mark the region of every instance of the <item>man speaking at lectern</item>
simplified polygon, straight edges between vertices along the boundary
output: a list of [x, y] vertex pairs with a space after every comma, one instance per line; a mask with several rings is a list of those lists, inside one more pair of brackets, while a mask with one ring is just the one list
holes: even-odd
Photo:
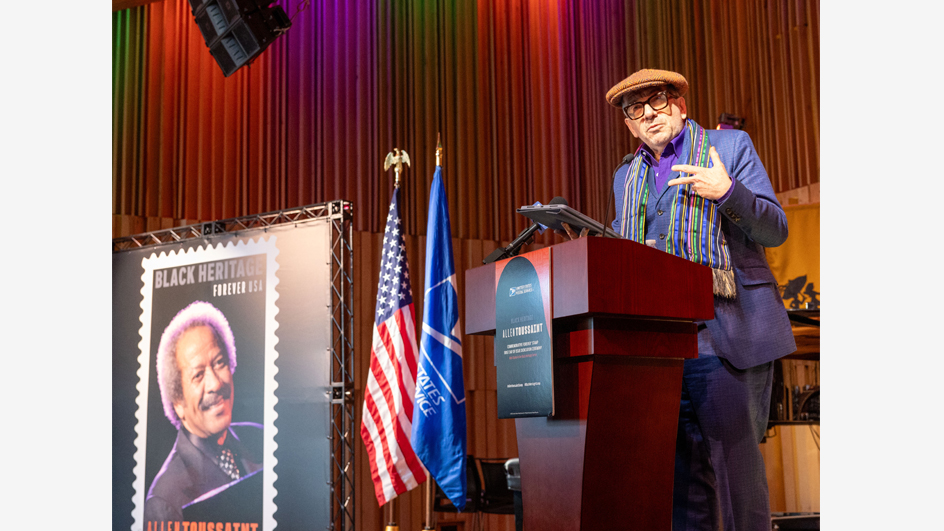
[[616, 215], [612, 228], [623, 236], [713, 268], [715, 319], [698, 323], [698, 358], [685, 360], [676, 453], [672, 530], [770, 530], [769, 502], [764, 463], [758, 446], [767, 428], [773, 373], [773, 361], [796, 350], [790, 324], [763, 249], [780, 245], [787, 239], [787, 219], [775, 196], [771, 183], [747, 133], [737, 130], [706, 130], [688, 117], [685, 98], [689, 82], [676, 72], [642, 69], [622, 81], [606, 93], [607, 102], [623, 110], [627, 129], [644, 144], [624, 158], [614, 175]]

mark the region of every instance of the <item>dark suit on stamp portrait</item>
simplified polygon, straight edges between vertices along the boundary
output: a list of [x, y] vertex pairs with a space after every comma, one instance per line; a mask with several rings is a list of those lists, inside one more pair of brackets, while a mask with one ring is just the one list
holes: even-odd
[[144, 515], [145, 521], [182, 521], [184, 508], [218, 494], [257, 473], [261, 474], [263, 435], [262, 425], [252, 423], [231, 423], [225, 444], [234, 453], [236, 465], [239, 469], [239, 479], [234, 479], [219, 466], [218, 450], [213, 442], [195, 436], [182, 427], [179, 431], [174, 446], [151, 485], [146, 497]]

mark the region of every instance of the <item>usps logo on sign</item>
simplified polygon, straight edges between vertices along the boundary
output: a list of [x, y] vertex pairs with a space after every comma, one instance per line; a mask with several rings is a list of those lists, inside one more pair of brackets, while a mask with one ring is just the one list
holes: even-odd
[[510, 288], [509, 297], [513, 297], [517, 295], [521, 295], [532, 292], [533, 288], [531, 283], [528, 284]]

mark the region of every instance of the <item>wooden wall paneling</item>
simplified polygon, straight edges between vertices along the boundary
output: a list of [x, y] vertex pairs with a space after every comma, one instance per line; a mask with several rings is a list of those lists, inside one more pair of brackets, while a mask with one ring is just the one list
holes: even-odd
[[146, 220], [145, 232], [164, 230], [171, 229], [180, 225], [177, 221], [172, 218], [160, 217], [148, 217]]
[[369, 370], [378, 277], [380, 266], [380, 252], [383, 235], [378, 233], [354, 232], [355, 280], [355, 363], [354, 376], [355, 398], [355, 451], [356, 521], [361, 529], [381, 529], [383, 524], [381, 510], [377, 503], [370, 471], [366, 448], [360, 438], [360, 431], [367, 376]]
[[[435, 92], [429, 94], [427, 84], [435, 66], [435, 60], [428, 57], [428, 23], [430, 10], [425, 2], [411, 2], [406, 9], [403, 28], [405, 43], [403, 62], [405, 76], [402, 87], [408, 113], [399, 121], [403, 142], [398, 147], [407, 150], [411, 158], [411, 164], [408, 177], [409, 185], [403, 188], [405, 195], [409, 197], [408, 231], [413, 234], [422, 234], [426, 232], [426, 218], [420, 214], [427, 211], [432, 170], [430, 170], [429, 153], [426, 139], [428, 135], [430, 106], [437, 104], [436, 100], [430, 101], [435, 96]], [[414, 294], [421, 294], [423, 283], [414, 286]], [[424, 266], [416, 261], [421, 271]], [[421, 302], [423, 296], [417, 295]], [[417, 314], [420, 321], [422, 313]]]
[[476, 136], [474, 130], [456, 127], [458, 123], [467, 123], [474, 120], [475, 97], [476, 91], [474, 76], [476, 66], [475, 57], [475, 19], [474, 7], [462, 2], [447, 2], [436, 6], [432, 13], [426, 18], [431, 49], [427, 52], [433, 70], [427, 79], [436, 83], [429, 88], [436, 104], [427, 110], [430, 125], [424, 141], [427, 146], [430, 171], [428, 178], [431, 185], [434, 170], [437, 135], [449, 137], [443, 140], [444, 152], [448, 146], [449, 164], [444, 161], [443, 178], [447, 198], [453, 237], [458, 237], [457, 230], [475, 225], [478, 210], [461, 199], [469, 194], [474, 183], [471, 179], [459, 177], [475, 175]]
[[556, 126], [551, 130], [554, 134], [549, 149], [560, 157], [556, 170], [551, 174], [557, 177], [557, 181], [545, 195], [542, 202], [547, 202], [557, 195], [574, 198], [574, 203], [579, 210], [586, 211], [586, 203], [582, 194], [578, 193], [579, 185], [579, 170], [583, 156], [578, 139], [580, 132], [579, 121], [575, 118], [579, 108], [576, 102], [577, 94], [577, 82], [573, 63], [577, 60], [575, 54], [574, 9], [570, 1], [560, 0], [557, 4], [552, 4], [556, 12], [550, 14], [555, 24], [551, 29], [559, 36], [556, 43], [556, 58], [551, 64], [552, 80], [560, 110]]
[[144, 177], [148, 185], [156, 187], [157, 205], [147, 205], [156, 209], [141, 214], [176, 218], [183, 217], [182, 210], [181, 184], [183, 173], [177, 163], [176, 154], [183, 137], [179, 120], [179, 100], [177, 92], [170, 88], [178, 85], [182, 64], [180, 53], [181, 29], [179, 25], [166, 22], [179, 7], [172, 2], [160, 2], [159, 7], [151, 7], [148, 11], [152, 20], [151, 42], [149, 46], [152, 57], [148, 70], [148, 102], [149, 114], [144, 126], [148, 132], [147, 158]]
[[748, 131], [762, 131], [767, 134], [757, 135], [757, 147], [759, 156], [761, 156], [775, 190], [781, 189], [778, 182], [783, 173], [779, 170], [783, 156], [779, 139], [781, 135], [777, 127], [777, 117], [778, 107], [772, 103], [776, 101], [775, 94], [775, 82], [773, 74], [772, 40], [771, 35], [767, 30], [767, 10], [762, 7], [757, 7], [754, 12], [754, 27], [757, 28], [754, 44], [759, 51], [758, 56], [758, 62], [755, 66], [755, 72], [760, 88], [757, 93], [760, 112], [756, 119], [747, 124]]
[[785, 506], [787, 512], [819, 512], [819, 451], [814, 442], [808, 426], [782, 426], [782, 450]]
[[[601, 127], [594, 127], [594, 114], [584, 112], [588, 98], [592, 100], [593, 87], [598, 83], [598, 79], [603, 72], [602, 53], [595, 53], [595, 42], [588, 34], [584, 26], [597, 23], [601, 7], [597, 5], [578, 5], [573, 7], [570, 17], [573, 34], [569, 56], [573, 64], [568, 66], [577, 74], [573, 79], [572, 113], [575, 118], [574, 126], [576, 131], [573, 148], [577, 160], [572, 174], [575, 179], [573, 186], [577, 195], [583, 198], [583, 212], [592, 217], [602, 211], [603, 205], [598, 205], [599, 201], [591, 191], [595, 189], [595, 183], [603, 177], [601, 173], [588, 171], [587, 161], [593, 158], [592, 152], [594, 147], [601, 145]], [[601, 35], [604, 28], [599, 27]]]
[[[378, 233], [354, 232], [354, 282], [355, 364], [355, 389], [363, 392], [366, 383], [370, 359], [379, 270], [380, 264], [380, 251], [383, 235]], [[359, 417], [363, 396], [356, 409]]]
[[805, 33], [806, 54], [809, 59], [807, 63], [808, 73], [809, 92], [811, 103], [811, 114], [810, 131], [806, 131], [813, 136], [806, 141], [811, 141], [815, 156], [811, 174], [811, 183], [819, 183], [820, 151], [819, 69], [820, 68], [819, 57], [819, 0], [806, 0], [807, 27]]
[[[639, 43], [641, 38], [638, 0], [611, 0], [613, 4], [611, 8], [616, 11], [622, 10], [622, 26], [614, 27], [614, 36], [618, 41], [619, 48], [614, 49], [622, 48], [623, 53], [618, 65], [620, 73], [626, 72], [623, 76], [618, 78], [608, 85], [611, 86], [637, 69], [642, 62], [641, 49]], [[603, 17], [617, 22], [621, 17]]]
[[796, 479], [799, 474], [799, 470], [797, 466], [795, 452], [795, 443], [793, 435], [793, 430], [788, 430], [783, 426], [781, 429], [782, 444], [781, 449], [782, 454], [781, 459], [783, 466], [783, 476], [784, 498], [786, 510], [790, 512], [794, 512], [799, 494], [799, 491]]
[[[473, 186], [470, 178], [467, 195], [463, 196], [464, 201], [477, 206], [477, 223], [467, 228], [457, 226], [458, 232], [454, 232], [454, 236], [470, 238], [474, 234], [480, 237], [490, 237], [497, 230], [499, 211], [494, 198], [501, 196], [500, 187], [507, 184], [507, 179], [501, 180], [497, 179], [498, 157], [505, 154], [496, 151], [493, 134], [499, 120], [498, 109], [493, 97], [495, 73], [508, 59], [509, 54], [505, 53], [496, 54], [494, 15], [491, 3], [482, 0], [475, 2], [476, 12], [476, 22], [473, 34], [467, 38], [475, 40], [475, 58], [476, 80], [473, 97], [478, 126], [475, 133], [476, 184]], [[478, 201], [492, 201], [491, 208], [486, 208]]]
[[[729, 28], [732, 34], [731, 44], [733, 48], [732, 52], [735, 58], [734, 63], [735, 67], [731, 77], [733, 82], [729, 83], [731, 89], [734, 93], [729, 101], [734, 104], [732, 112], [746, 118], [751, 116], [753, 103], [751, 96], [753, 89], [751, 70], [751, 66], [756, 63], [756, 50], [751, 45], [750, 33], [752, 29], [750, 23], [749, 8], [746, 4], [731, 4], [727, 15], [730, 17]], [[716, 112], [715, 117], [719, 117], [721, 112], [725, 112], [723, 108]], [[717, 125], [717, 121], [711, 125]]]
[[[136, 39], [130, 47], [133, 54], [134, 60], [129, 70], [131, 84], [127, 88], [127, 96], [126, 105], [130, 107], [135, 118], [134, 125], [125, 131], [133, 132], [129, 141], [125, 143], [129, 156], [123, 167], [133, 175], [139, 175], [142, 170], [141, 156], [144, 151], [144, 138], [140, 120], [145, 116], [145, 108], [147, 107], [146, 94], [140, 90], [140, 86], [147, 77], [147, 68], [149, 63], [146, 48], [147, 39], [150, 34], [150, 18], [146, 12], [141, 12], [134, 20], [133, 28], [142, 32], [142, 39]], [[144, 186], [140, 179], [129, 179], [126, 199], [135, 212], [140, 212], [144, 206]]]
[[454, 261], [459, 304], [459, 313], [462, 343], [463, 371], [466, 392], [475, 388], [476, 358], [474, 336], [466, 335], [464, 326], [465, 320], [465, 273], [474, 257], [479, 254], [481, 243], [475, 240], [460, 240], [454, 242]]
[[768, 487], [770, 508], [771, 512], [787, 512], [785, 489], [783, 459], [783, 426], [776, 426], [767, 430], [767, 436], [764, 442], [759, 445], [764, 461]]
[[[758, 30], [753, 44], [760, 50], [760, 60], [755, 66], [757, 70], [756, 75], [761, 86], [760, 94], [763, 102], [776, 102], [777, 83], [774, 73], [774, 41], [768, 6], [758, 6], [754, 13], [754, 25]], [[774, 189], [780, 190], [778, 180], [780, 176], [779, 163], [781, 157], [780, 148], [780, 133], [776, 126], [778, 122], [777, 117], [780, 109], [772, 104], [760, 104], [761, 115], [755, 123], [747, 124], [748, 130], [768, 130], [768, 135], [758, 139], [758, 154], [762, 156]]]
[[[427, 240], [426, 236], [414, 236], [407, 238], [407, 248], [411, 266], [411, 278], [415, 281], [412, 285], [414, 300], [417, 310], [416, 320], [419, 325], [422, 321], [424, 306], [424, 294], [426, 277], [425, 262]], [[419, 342], [419, 331], [416, 338]]]
[[468, 426], [467, 453], [476, 457], [483, 457], [488, 455], [487, 440], [490, 434], [487, 430], [488, 426], [487, 403], [486, 399], [488, 391], [483, 389], [470, 392], [467, 395], [467, 422]]
[[738, 87], [736, 87], [736, 76], [739, 67], [737, 50], [733, 49], [736, 44], [736, 34], [741, 30], [736, 27], [732, 12], [736, 5], [732, 3], [715, 4], [714, 31], [712, 31], [714, 49], [712, 54], [715, 58], [715, 69], [722, 75], [714, 75], [711, 79], [714, 96], [705, 110], [707, 114], [704, 119], [706, 127], [715, 127], [722, 110], [730, 108], [732, 113], [736, 113]]
[[[352, 155], [358, 162], [359, 171], [355, 182], [348, 185], [355, 187], [355, 192], [349, 195], [357, 198], [358, 204], [366, 210], [358, 219], [363, 231], [379, 225], [382, 213], [376, 209], [369, 209], [384, 188], [376, 177], [381, 168], [379, 161], [372, 160], [368, 155], [373, 154], [380, 156], [384, 148], [379, 142], [380, 104], [378, 94], [384, 80], [380, 76], [382, 69], [378, 68], [379, 60], [382, 56], [379, 49], [382, 43], [378, 3], [370, 3], [365, 10], [365, 18], [369, 20], [373, 30], [359, 49], [357, 79], [357, 95], [358, 137], [366, 138], [366, 145]], [[336, 177], [340, 182], [346, 178], [342, 173]], [[321, 105], [328, 104], [322, 101]]]
[[[265, 116], [262, 103], [265, 84], [263, 75], [247, 76], [244, 81], [245, 95], [243, 102], [246, 109], [242, 132], [242, 144], [245, 150], [242, 159], [245, 165], [241, 177], [241, 196], [239, 205], [243, 212], [256, 212], [263, 211], [263, 201], [265, 186], [260, 176], [264, 174], [262, 170], [263, 164], [264, 141], [257, 135], [251, 133], [260, 128]], [[269, 62], [261, 68], [270, 67]], [[355, 205], [356, 209], [361, 205]]]
[[488, 417], [495, 425], [495, 429], [490, 431], [495, 434], [492, 439], [497, 445], [492, 455], [510, 458], [519, 456], [517, 444], [515, 423], [513, 419], [497, 419], [497, 392], [491, 392], [486, 395], [487, 402], [486, 405], [486, 410]]
[[[210, 191], [213, 216], [218, 219], [234, 217], [235, 208], [232, 202], [232, 192], [235, 188], [230, 184], [236, 175], [232, 161], [236, 158], [234, 127], [237, 114], [230, 112], [212, 113], [211, 127], [213, 131], [209, 135], [213, 148], [213, 156], [209, 178], [210, 184]], [[230, 107], [239, 108], [234, 105], [238, 100], [239, 84], [225, 84], [220, 80], [214, 80], [212, 96], [217, 104], [223, 109]]]
[[[797, 497], [794, 511], [801, 512], [820, 512], [820, 449], [818, 443], [820, 426], [816, 425], [794, 426], [794, 456], [797, 466], [796, 485]], [[815, 438], [812, 432], [816, 432]]]
[[813, 49], [814, 45], [813, 38], [811, 34], [813, 26], [809, 10], [811, 1], [807, 0], [797, 3], [802, 9], [802, 17], [798, 22], [798, 36], [795, 53], [800, 59], [802, 70], [797, 92], [802, 94], [805, 106], [803, 127], [799, 132], [799, 136], [805, 147], [805, 180], [803, 184], [807, 186], [818, 181], [819, 155], [819, 121], [818, 98], [818, 84], [815, 80], [816, 75]]
[[642, 9], [640, 14], [643, 20], [651, 20], [650, 25], [646, 29], [646, 34], [642, 37], [649, 55], [648, 59], [644, 54], [642, 68], [650, 67], [646, 65], [666, 65], [662, 68], [667, 68], [671, 63], [671, 41], [660, 41], [660, 36], [672, 31], [666, 12], [668, 5], [660, 2], [649, 2], [649, 9]]
[[799, 79], [797, 92], [802, 94], [803, 108], [803, 121], [798, 126], [798, 137], [803, 146], [804, 179], [801, 185], [808, 186], [814, 182], [813, 175], [818, 167], [818, 156], [816, 146], [816, 117], [817, 113], [814, 109], [816, 88], [812, 80], [811, 69], [812, 57], [807, 53], [810, 42], [809, 35], [810, 27], [807, 9], [808, 1], [798, 1], [798, 11], [800, 15], [797, 21], [796, 31], [795, 54], [798, 58], [798, 69]]
[[[771, 512], [820, 512], [820, 454], [818, 443], [820, 426], [802, 425], [791, 426], [780, 425], [768, 430], [767, 440], [760, 445], [766, 467]], [[812, 431], [816, 432], [815, 438]]]
[[[562, 166], [562, 158], [561, 153], [566, 147], [555, 142], [561, 118], [562, 104], [559, 81], [556, 77], [556, 63], [560, 60], [559, 53], [560, 30], [557, 25], [558, 13], [558, 2], [532, 2], [529, 17], [528, 31], [532, 38], [532, 49], [537, 51], [531, 62], [532, 72], [537, 73], [537, 85], [532, 85], [539, 99], [531, 104], [531, 117], [536, 118], [535, 129], [531, 131], [533, 149], [531, 169], [528, 176], [531, 189], [531, 197], [537, 199], [546, 197], [561, 186], [560, 175], [562, 171], [555, 169]], [[535, 179], [534, 175], [546, 175], [546, 179]], [[527, 202], [534, 202], [529, 198], [522, 198]]]
[[[790, 124], [796, 149], [797, 172], [794, 187], [804, 186], [809, 184], [807, 172], [809, 160], [809, 152], [805, 139], [807, 128], [807, 113], [808, 109], [807, 100], [808, 91], [800, 90], [792, 90], [794, 116]], [[801, 8], [803, 1], [787, 3], [788, 18], [785, 22], [790, 62], [790, 79], [795, 85], [804, 86], [806, 68], [804, 68], [802, 54], [797, 52], [806, 49], [800, 35], [800, 28], [802, 15]]]
[[[531, 40], [530, 46], [534, 53], [531, 58], [531, 75], [536, 82], [532, 84], [533, 93], [536, 97], [534, 101], [529, 102], [533, 127], [530, 132], [531, 140], [531, 162], [529, 176], [530, 196], [536, 199], [545, 197], [559, 186], [559, 173], [553, 169], [560, 164], [559, 152], [564, 147], [559, 145], [552, 149], [556, 126], [560, 119], [561, 103], [555, 76], [554, 62], [558, 59], [558, 40], [560, 36], [556, 26], [556, 2], [530, 2], [529, 6], [528, 25], [527, 30]], [[545, 175], [546, 179], [534, 179], [534, 175]]]
[[[784, 138], [788, 146], [795, 145], [794, 129], [793, 125], [796, 119], [796, 100], [792, 95], [790, 81], [795, 78], [791, 66], [790, 45], [789, 12], [790, 2], [783, 2], [779, 9], [775, 10], [777, 17], [777, 45], [779, 54], [779, 71], [781, 90], [780, 101], [785, 111], [782, 123], [777, 125], [784, 130]], [[794, 188], [799, 186], [797, 152], [793, 151], [790, 155], [785, 157], [785, 163], [781, 168], [780, 188]]]
[[[752, 46], [753, 28], [751, 24], [753, 6], [745, 2], [731, 7], [730, 14], [731, 20], [729, 27], [733, 35], [732, 44], [735, 48], [733, 52], [736, 58], [736, 67], [732, 74], [734, 97], [734, 113], [743, 117], [748, 117], [753, 115], [757, 102], [754, 96], [755, 87], [754, 78], [754, 69], [757, 62], [758, 50]], [[721, 109], [718, 114], [725, 111]]]
[[[764, 51], [756, 46], [757, 29], [754, 23], [757, 6], [748, 3], [745, 8], [737, 11], [738, 15], [737, 23], [741, 30], [738, 41], [744, 55], [740, 80], [742, 87], [741, 104], [743, 116], [753, 125], [758, 118], [759, 113], [763, 106], [763, 97], [760, 91], [759, 80], [761, 76], [765, 75], [758, 66]], [[756, 138], [758, 134], [754, 133], [751, 137]]]
[[268, 67], [263, 83], [260, 107], [262, 113], [260, 120], [254, 133], [260, 137], [261, 144], [260, 159], [260, 172], [258, 177], [262, 185], [262, 195], [261, 199], [264, 211], [277, 210], [274, 206], [279, 204], [280, 188], [280, 160], [270, 156], [280, 144], [280, 135], [282, 120], [280, 104], [282, 100], [280, 92], [282, 85], [277, 76], [285, 64], [283, 48], [275, 48], [267, 55], [265, 63]]
[[397, 498], [399, 502], [398, 507], [399, 517], [397, 521], [401, 529], [408, 530], [418, 530], [422, 529], [425, 518], [424, 491], [425, 493], [425, 481], [420, 485]]
[[[470, 384], [474, 390], [486, 390], [495, 385], [490, 383], [488, 368], [494, 365], [493, 349], [494, 337], [475, 335], [477, 336], [464, 336], [470, 338], [473, 349], [470, 358], [473, 368], [472, 378]], [[480, 240], [475, 242], [475, 252], [470, 256], [470, 260], [465, 269], [469, 269], [482, 265], [482, 260], [501, 244], [490, 240]]]
[[481, 257], [483, 253], [483, 242], [479, 240], [464, 240], [465, 257], [461, 266], [457, 263], [456, 271], [457, 277], [461, 283], [462, 303], [459, 307], [463, 325], [463, 341], [464, 373], [467, 390], [477, 390], [483, 388], [482, 355], [482, 337], [465, 334], [465, 272], [477, 263], [481, 263]]
[[[587, 215], [602, 221], [607, 214], [604, 210], [607, 202], [610, 174], [616, 162], [605, 161], [606, 153], [618, 150], [616, 139], [621, 138], [621, 126], [616, 108], [605, 108], [606, 112], [598, 113], [588, 112], [591, 107], [601, 105], [609, 106], [604, 99], [606, 90], [621, 79], [612, 65], [614, 58], [620, 56], [623, 49], [622, 42], [614, 42], [614, 24], [602, 14], [614, 7], [605, 3], [601, 5], [577, 5], [574, 16], [575, 66], [578, 72], [576, 120], [580, 127], [577, 137], [576, 149], [581, 154], [576, 176], [578, 180], [576, 193], [584, 198], [583, 204]], [[601, 37], [592, 37], [595, 28]]]
[[703, 63], [708, 74], [700, 84], [698, 78], [693, 78], [693, 72], [689, 71], [684, 72], [690, 84], [690, 93], [686, 96], [690, 116], [705, 127], [712, 127], [708, 118], [716, 100], [721, 97], [721, 91], [717, 88], [722, 85], [726, 70], [722, 60], [717, 53], [726, 51], [718, 43], [722, 35], [717, 12], [722, 6], [708, 3], [705, 8], [706, 23], [702, 34], [703, 41], [697, 44], [700, 49], [699, 63]]
[[578, 198], [580, 211], [587, 212], [589, 204], [585, 199], [590, 198], [580, 192], [584, 154], [581, 148], [580, 136], [584, 133], [578, 116], [581, 110], [579, 80], [576, 64], [582, 59], [577, 55], [576, 9], [572, 2], [561, 0], [557, 7], [560, 14], [557, 24], [562, 34], [559, 50], [560, 58], [557, 62], [555, 76], [561, 87], [562, 110], [560, 127], [558, 133], [560, 140], [560, 145], [552, 145], [552, 149], [560, 151], [563, 158], [560, 174], [561, 181], [560, 188], [551, 191], [551, 196], [544, 198], [545, 203], [557, 195], [564, 194]]
[[446, 50], [455, 50], [455, 70], [446, 62], [442, 75], [445, 81], [446, 94], [459, 96], [456, 102], [457, 112], [447, 112], [446, 117], [450, 120], [443, 134], [451, 139], [455, 147], [450, 159], [454, 164], [449, 168], [452, 174], [453, 192], [450, 207], [462, 215], [460, 224], [453, 223], [453, 237], [466, 238], [478, 238], [491, 229], [490, 210], [483, 201], [491, 202], [490, 185], [487, 178], [489, 165], [488, 158], [496, 156], [478, 132], [479, 126], [469, 127], [485, 117], [488, 108], [481, 98], [484, 89], [480, 84], [482, 63], [479, 59], [480, 54], [485, 55], [479, 45], [480, 29], [474, 2], [458, 1], [451, 5], [447, 12], [450, 17], [441, 24], [445, 35], [451, 35], [449, 28], [455, 28], [454, 40], [447, 42]]
[[757, 21], [760, 8], [755, 5], [749, 5], [744, 20], [747, 35], [743, 44], [751, 50], [751, 57], [747, 72], [747, 92], [746, 97], [749, 103], [746, 117], [748, 121], [745, 126], [755, 143], [755, 147], [765, 164], [769, 164], [770, 155], [766, 147], [769, 143], [770, 131], [761, 137], [755, 132], [760, 130], [757, 125], [766, 122], [768, 128], [770, 122], [763, 118], [769, 106], [764, 104], [769, 98], [766, 91], [766, 83], [769, 78], [769, 74], [765, 66], [766, 60], [766, 48], [761, 45]]
[[[505, 212], [513, 212], [524, 197], [534, 197], [534, 191], [526, 177], [529, 172], [539, 171], [533, 152], [533, 133], [538, 126], [535, 120], [541, 104], [539, 82], [534, 79], [533, 64], [537, 59], [533, 56], [541, 52], [533, 44], [529, 34], [530, 12], [522, 3], [504, 2], [507, 7], [507, 16], [501, 20], [503, 31], [509, 35], [502, 47], [506, 50], [514, 50], [514, 61], [509, 64], [509, 70], [504, 72], [496, 91], [496, 98], [508, 100], [509, 109], [502, 132], [505, 137], [504, 148], [513, 164], [499, 169], [498, 177], [506, 179], [512, 184], [501, 208]], [[508, 223], [491, 238], [499, 239], [516, 234], [525, 227], [524, 223], [513, 215]], [[504, 53], [501, 47], [497, 53]]]
[[135, 175], [130, 165], [133, 160], [132, 153], [134, 138], [132, 128], [136, 121], [130, 115], [137, 110], [134, 87], [135, 72], [138, 64], [138, 56], [135, 52], [139, 42], [134, 36], [141, 30], [132, 26], [139, 26], [143, 17], [141, 9], [131, 9], [126, 11], [113, 13], [112, 18], [113, 30], [112, 34], [113, 48], [113, 78], [112, 82], [113, 98], [112, 116], [113, 120], [112, 165], [113, 176], [112, 205], [114, 214], [134, 211], [131, 199], [133, 195], [131, 185]]
[[716, 65], [722, 73], [720, 76], [712, 76], [716, 89], [716, 97], [708, 109], [709, 114], [706, 118], [706, 126], [713, 128], [717, 126], [719, 118], [722, 112], [727, 112], [737, 115], [741, 113], [742, 101], [740, 97], [743, 88], [740, 84], [740, 74], [742, 69], [740, 52], [737, 48], [739, 36], [743, 29], [737, 25], [736, 14], [738, 7], [735, 3], [725, 3], [718, 8], [717, 21], [719, 28], [719, 35], [716, 41], [716, 54], [719, 58]]
[[[763, 10], [766, 17], [765, 21], [769, 38], [767, 45], [769, 56], [769, 71], [772, 102], [784, 102], [785, 96], [783, 88], [782, 61], [781, 47], [782, 43], [782, 37], [777, 21], [777, 6], [768, 3]], [[787, 163], [787, 156], [788, 137], [783, 129], [783, 124], [787, 123], [787, 110], [785, 105], [775, 104], [771, 106], [772, 111], [771, 129], [774, 134], [774, 148], [777, 154], [776, 161], [776, 171], [769, 172], [775, 190], [789, 188], [789, 182], [786, 182], [789, 172], [784, 170]]]
[[520, 77], [510, 75], [514, 71], [521, 71], [521, 55], [515, 52], [516, 48], [510, 46], [510, 42], [515, 36], [509, 29], [507, 21], [511, 9], [495, 0], [479, 0], [479, 35], [487, 34], [489, 57], [493, 62], [487, 71], [480, 71], [481, 79], [485, 79], [489, 88], [487, 99], [483, 99], [482, 104], [494, 110], [490, 118], [483, 143], [487, 147], [479, 154], [490, 161], [488, 178], [494, 190], [493, 227], [487, 237], [498, 238], [500, 234], [511, 234], [513, 229], [513, 218], [503, 214], [511, 207], [516, 180], [511, 178], [518, 166], [517, 161], [522, 154], [514, 145], [516, 129], [523, 126], [517, 119], [511, 97], [504, 91], [516, 89], [507, 86], [509, 81], [520, 80]]
[[[804, 425], [792, 426], [779, 425], [768, 431], [768, 437], [760, 447], [764, 458], [770, 494], [771, 510], [775, 512], [819, 512], [820, 454], [818, 440], [819, 426]], [[802, 391], [806, 385], [819, 385], [819, 362], [811, 360], [794, 360], [786, 359], [779, 361], [783, 368], [784, 385], [787, 391], [786, 396], [791, 397], [795, 386]], [[787, 398], [787, 413], [789, 419], [794, 415], [792, 401]], [[817, 437], [813, 437], [813, 429]]]
[[[140, 166], [138, 170], [143, 190], [143, 199], [141, 207], [142, 214], [149, 216], [168, 215], [161, 212], [160, 207], [162, 184], [160, 169], [158, 165], [160, 158], [152, 155], [143, 156], [148, 150], [148, 146], [159, 145], [162, 129], [157, 127], [145, 127], [139, 133], [139, 144], [141, 152], [139, 156]], [[143, 70], [145, 74], [141, 80], [143, 88], [142, 124], [160, 123], [161, 106], [149, 104], [152, 101], [159, 101], [161, 96], [161, 88], [160, 77], [152, 74], [161, 63], [159, 54], [152, 54]], [[148, 24], [144, 41], [147, 50], [152, 50], [159, 46], [164, 39], [164, 33], [165, 29], [163, 24]]]
[[[286, 197], [295, 197], [300, 204], [307, 203], [310, 196], [306, 196], [304, 179], [302, 174], [307, 165], [302, 144], [311, 145], [310, 130], [304, 126], [303, 110], [311, 101], [311, 91], [305, 91], [308, 71], [297, 68], [287, 68], [280, 71], [279, 80], [283, 107], [279, 116], [280, 130], [283, 139], [278, 145], [278, 157], [281, 162], [280, 169]], [[307, 39], [310, 25], [302, 23], [310, 19], [306, 17], [294, 24], [290, 31], [272, 43], [267, 51], [277, 55], [280, 60], [285, 60], [290, 52], [297, 54], [296, 64], [310, 65], [311, 56], [305, 52]], [[326, 46], [326, 54], [331, 56], [333, 70], [338, 71], [341, 67], [334, 53], [339, 43], [332, 39]], [[323, 111], [322, 116], [325, 126], [330, 127], [336, 124], [338, 109], [334, 107]], [[322, 154], [327, 164], [332, 164], [344, 147], [342, 142], [335, 149]], [[324, 24], [329, 27], [338, 21], [332, 20]], [[330, 180], [333, 172], [328, 172], [326, 181]], [[336, 138], [343, 139], [342, 134], [335, 134]]]
[[785, 94], [789, 96], [788, 105], [788, 119], [783, 125], [787, 132], [790, 144], [794, 146], [795, 153], [789, 158], [794, 168], [789, 174], [789, 187], [797, 187], [802, 186], [803, 180], [802, 170], [803, 148], [798, 141], [797, 135], [799, 132], [796, 126], [802, 119], [802, 95], [793, 93], [790, 86], [798, 77], [797, 67], [799, 62], [792, 52], [795, 48], [796, 34], [795, 24], [796, 12], [796, 2], [783, 2], [780, 14], [781, 45], [783, 50]]
[[135, 216], [119, 215], [112, 215], [113, 229], [113, 238], [119, 237], [123, 234], [135, 234], [145, 232], [143, 229], [143, 222], [138, 225], [134, 224], [134, 220], [139, 218]]

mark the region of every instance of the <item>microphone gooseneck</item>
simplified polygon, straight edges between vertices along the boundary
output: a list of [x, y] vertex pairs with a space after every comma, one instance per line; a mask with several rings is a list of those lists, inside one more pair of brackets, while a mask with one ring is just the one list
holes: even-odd
[[[530, 241], [533, 237], [534, 233], [542, 226], [533, 221], [532, 224], [521, 232], [507, 247], [500, 247], [496, 249], [483, 260], [483, 264], [488, 264], [504, 258], [515, 256], [520, 252], [520, 248]], [[568, 205], [567, 201], [562, 197], [556, 195], [549, 203], [549, 205]]]

